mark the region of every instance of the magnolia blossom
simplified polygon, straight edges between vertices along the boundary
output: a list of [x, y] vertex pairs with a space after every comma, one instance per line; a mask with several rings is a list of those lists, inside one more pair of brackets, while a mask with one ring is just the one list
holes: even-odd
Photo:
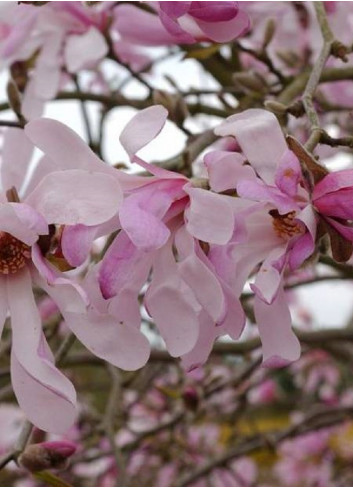
[[[120, 137], [121, 142], [132, 160], [154, 175], [143, 179], [145, 184], [133, 187], [126, 191], [124, 202], [119, 211], [119, 223], [117, 227], [120, 231], [100, 263], [91, 270], [86, 279], [86, 290], [90, 299], [100, 313], [109, 313], [121, 323], [138, 332], [141, 322], [139, 293], [152, 271], [152, 278], [145, 295], [144, 305], [154, 320], [166, 344], [168, 351], [174, 356], [189, 355], [184, 358], [187, 368], [195, 367], [206, 359], [216, 336], [227, 333], [236, 339], [240, 336], [244, 323], [244, 315], [238, 298], [217, 273], [203, 249], [211, 243], [221, 245], [226, 243], [232, 237], [234, 225], [235, 200], [228, 196], [222, 196], [194, 185], [200, 183], [191, 181], [184, 176], [150, 165], [139, 158], [136, 153], [157, 135], [165, 123], [167, 112], [162, 106], [154, 106], [138, 113], [126, 127]], [[142, 358], [136, 346], [124, 344], [124, 356], [138, 360]], [[71, 240], [81, 244], [89, 229], [76, 229], [76, 237], [71, 232]]]
[[147, 12], [134, 5], [120, 5], [115, 9], [116, 17], [115, 24], [121, 35], [123, 40], [138, 44], [157, 45], [168, 45], [177, 43], [188, 44], [203, 41], [228, 42], [245, 34], [249, 30], [250, 21], [248, 16], [237, 2], [185, 2], [150, 2], [150, 6], [155, 9], [156, 13]]
[[[65, 431], [72, 423], [76, 414], [76, 396], [72, 383], [54, 366], [54, 359], [41, 328], [41, 321], [31, 286], [36, 285], [46, 290], [58, 304], [67, 323], [82, 341], [98, 355], [114, 362], [115, 351], [109, 352], [114, 343], [114, 335], [108, 339], [104, 338], [116, 325], [103, 317], [98, 330], [98, 317], [90, 318], [87, 312], [87, 299], [84, 293], [67, 274], [60, 271], [60, 225], [79, 225], [94, 226], [110, 220], [123, 199], [119, 180], [108, 175], [98, 165], [94, 170], [81, 168], [75, 154], [54, 163], [44, 156], [40, 161], [29, 182], [25, 182], [26, 171], [33, 146], [30, 141], [38, 129], [49, 122], [44, 120], [27, 124], [26, 130], [10, 129], [5, 136], [2, 158], [1, 173], [2, 187], [0, 210], [0, 276], [1, 298], [1, 326], [3, 326], [9, 310], [11, 318], [12, 336], [11, 371], [12, 385], [20, 405], [30, 420], [40, 428], [55, 432]], [[74, 162], [77, 169], [70, 169]], [[55, 138], [55, 132], [51, 132], [51, 137]], [[90, 161], [85, 161], [86, 168]], [[91, 337], [98, 339], [95, 343]]]
[[[230, 117], [215, 130], [218, 135], [235, 137], [245, 157], [238, 153], [216, 152], [207, 155], [206, 162], [209, 171], [211, 188], [222, 191], [235, 187], [239, 197], [257, 203], [238, 214], [238, 230], [225, 248], [211, 247], [209, 256], [216, 268], [226, 274], [230, 283], [240, 293], [245, 282], [257, 265], [262, 264], [251, 287], [255, 294], [254, 310], [263, 344], [264, 361], [266, 365], [276, 365], [297, 359], [301, 353], [299, 343], [291, 330], [291, 318], [283, 290], [283, 280], [286, 269], [295, 270], [314, 252], [318, 224], [323, 221], [330, 235], [341, 241], [352, 240], [352, 229], [349, 222], [353, 217], [351, 203], [352, 195], [352, 170], [329, 173], [323, 168], [312, 191], [303, 177], [299, 160], [288, 148], [280, 127], [274, 115], [261, 109], [250, 109], [242, 113]], [[244, 165], [247, 160], [252, 167]]]

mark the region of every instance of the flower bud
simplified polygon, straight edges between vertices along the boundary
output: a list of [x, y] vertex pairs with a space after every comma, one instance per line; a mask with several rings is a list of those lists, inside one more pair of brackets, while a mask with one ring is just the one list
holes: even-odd
[[266, 89], [265, 82], [257, 74], [249, 72], [238, 72], [233, 74], [233, 79], [234, 83], [242, 89], [245, 89], [246, 91], [250, 91], [258, 93], [263, 93]]
[[19, 464], [31, 472], [36, 472], [51, 469], [61, 469], [65, 468], [67, 461], [75, 452], [77, 447], [74, 443], [67, 441], [51, 441], [37, 444], [29, 444], [19, 458]]
[[153, 102], [156, 104], [160, 104], [164, 106], [168, 110], [170, 119], [175, 122], [178, 126], [182, 126], [185, 120], [189, 114], [187, 106], [184, 100], [180, 95], [171, 93], [161, 90], [154, 90], [153, 95]]
[[265, 28], [264, 38], [263, 43], [263, 47], [264, 49], [269, 45], [273, 38], [276, 30], [276, 24], [274, 19], [272, 18], [270, 18], [267, 22]]
[[199, 405], [200, 399], [199, 393], [197, 391], [195, 387], [189, 386], [184, 389], [182, 396], [185, 406], [192, 411], [196, 411]]

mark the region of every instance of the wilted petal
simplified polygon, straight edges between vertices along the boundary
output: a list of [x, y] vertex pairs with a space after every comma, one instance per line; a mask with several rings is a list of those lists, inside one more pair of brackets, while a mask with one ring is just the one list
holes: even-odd
[[76, 396], [74, 388], [69, 380], [56, 368], [41, 328], [41, 322], [38, 310], [32, 292], [32, 280], [26, 268], [11, 277], [7, 282], [9, 307], [11, 312], [12, 338], [13, 343], [11, 359], [11, 368], [12, 384], [17, 398], [22, 408], [31, 422], [41, 429], [56, 433], [63, 433], [72, 426], [76, 416]]
[[65, 170], [67, 171], [53, 172], [45, 177], [26, 199], [26, 203], [28, 203], [44, 216], [48, 223], [52, 223], [72, 225], [80, 224], [91, 225], [96, 225], [108, 220], [114, 216], [122, 200], [122, 193], [120, 187], [115, 179], [109, 175], [102, 173], [79, 170]]
[[267, 367], [281, 367], [299, 359], [301, 351], [300, 344], [292, 329], [290, 313], [282, 287], [280, 288], [274, 301], [270, 305], [265, 303], [259, 298], [255, 296], [254, 306], [254, 310], [257, 323], [261, 338], [263, 355], [263, 365]]
[[251, 165], [262, 179], [267, 183], [272, 184], [274, 181], [276, 169], [283, 155], [288, 149], [280, 126], [277, 119], [273, 113], [260, 109], [249, 109], [241, 113], [231, 116], [223, 123], [214, 130], [216, 134], [222, 136], [234, 136]]
[[187, 185], [184, 188], [185, 192], [189, 194], [190, 198], [190, 206], [186, 209], [185, 214], [187, 222], [187, 229], [190, 234], [203, 241], [216, 244], [224, 244], [228, 242], [233, 235], [235, 220], [233, 210], [230, 201], [231, 197], [219, 195], [213, 192]]
[[83, 34], [76, 35], [74, 34], [68, 36], [65, 47], [65, 51], [64, 55], [67, 68], [70, 73], [74, 73], [104, 58], [108, 51], [108, 46], [104, 36], [94, 27], [92, 27]]

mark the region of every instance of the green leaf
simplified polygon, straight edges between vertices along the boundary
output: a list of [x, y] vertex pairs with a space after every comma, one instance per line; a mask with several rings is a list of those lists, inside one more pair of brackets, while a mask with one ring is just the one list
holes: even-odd
[[47, 471], [41, 471], [39, 472], [35, 472], [34, 474], [35, 478], [43, 482], [44, 482], [51, 487], [74, 487], [68, 483], [57, 476]]

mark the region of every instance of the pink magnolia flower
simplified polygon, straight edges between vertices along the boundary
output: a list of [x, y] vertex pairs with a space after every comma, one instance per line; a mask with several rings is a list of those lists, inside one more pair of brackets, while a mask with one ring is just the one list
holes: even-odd
[[[243, 200], [254, 203], [238, 214], [238, 225], [233, 238], [224, 248], [212, 246], [208, 256], [219, 272], [228, 277], [229, 283], [240, 293], [245, 282], [256, 266], [261, 265], [251, 286], [255, 294], [254, 310], [263, 344], [264, 361], [266, 365], [275, 365], [298, 359], [300, 352], [299, 342], [291, 330], [291, 318], [283, 290], [283, 275], [286, 269], [295, 270], [314, 252], [318, 221], [323, 221], [329, 226], [328, 231], [332, 235], [332, 227], [339, 235], [339, 239], [352, 241], [352, 229], [349, 222], [353, 217], [350, 203], [353, 196], [352, 187], [353, 171], [349, 170], [327, 174], [315, 185], [311, 193], [302, 175], [299, 161], [293, 152], [289, 150], [275, 115], [260, 109], [250, 109], [242, 113], [230, 117], [215, 130], [218, 135], [235, 137], [245, 157], [238, 153], [216, 152], [207, 155], [205, 162], [208, 168], [211, 188], [220, 192], [234, 188]], [[251, 166], [244, 165], [246, 159]]]
[[[154, 106], [142, 111], [133, 118], [121, 134], [120, 140], [132, 160], [148, 170], [155, 176], [145, 179], [146, 183], [127, 192], [119, 213], [120, 231], [101, 262], [88, 275], [86, 282], [88, 294], [99, 311], [111, 313], [122, 323], [138, 330], [141, 322], [140, 304], [138, 300], [139, 292], [147, 281], [152, 268], [152, 278], [145, 295], [144, 303], [148, 312], [153, 318], [166, 344], [168, 351], [174, 356], [190, 355], [184, 359], [188, 368], [197, 365], [206, 359], [215, 338], [226, 332], [236, 339], [240, 334], [245, 320], [239, 301], [224, 281], [218, 277], [202, 248], [202, 243], [225, 244], [232, 236], [234, 224], [233, 199], [193, 186], [193, 182], [181, 175], [148, 164], [139, 158], [136, 153], [159, 133], [165, 122], [168, 112], [161, 106]], [[130, 355], [136, 355], [133, 349], [125, 348]]]
[[[11, 375], [13, 388], [20, 405], [30, 420], [41, 429], [56, 432], [63, 432], [72, 424], [76, 414], [76, 395], [73, 385], [55, 366], [53, 357], [41, 328], [41, 321], [32, 290], [33, 283], [47, 292], [57, 304], [67, 324], [85, 345], [97, 355], [116, 364], [119, 347], [119, 330], [110, 318], [89, 314], [86, 295], [73, 281], [71, 275], [62, 272], [47, 260], [56, 253], [55, 226], [72, 225], [96, 226], [112, 219], [122, 201], [122, 192], [118, 179], [106, 173], [106, 165], [81, 156], [79, 152], [70, 152], [70, 140], [64, 141], [59, 137], [67, 130], [62, 124], [51, 121], [43, 119], [29, 123], [24, 131], [13, 128], [6, 133], [2, 155], [1, 178], [4, 192], [0, 194], [0, 284], [1, 291], [0, 311], [2, 328], [9, 310], [11, 316], [12, 336]], [[46, 156], [42, 157], [29, 182], [24, 182], [30, 154], [33, 148], [30, 141], [35, 142], [38, 131], [43, 145], [54, 143], [56, 156], [53, 162]], [[46, 138], [47, 130], [51, 137]], [[22, 197], [20, 202], [17, 193]]]
[[130, 5], [120, 5], [115, 9], [116, 17], [115, 23], [123, 39], [136, 44], [160, 45], [180, 43], [187, 44], [203, 41], [226, 42], [233, 40], [246, 33], [250, 26], [249, 16], [239, 7], [238, 2], [183, 2], [150, 2], [151, 7], [156, 10], [156, 14], [144, 11], [137, 7]]

